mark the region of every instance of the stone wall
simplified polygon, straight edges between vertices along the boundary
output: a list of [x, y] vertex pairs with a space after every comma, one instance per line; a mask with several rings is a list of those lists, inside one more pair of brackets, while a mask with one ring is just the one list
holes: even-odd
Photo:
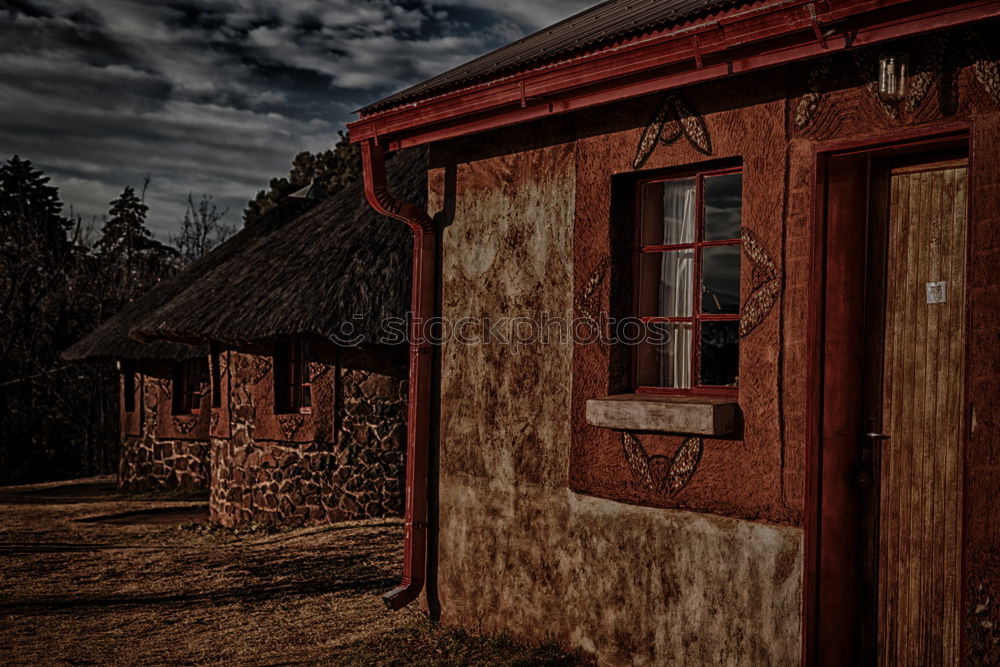
[[310, 413], [280, 414], [274, 413], [272, 361], [270, 356], [225, 351], [219, 356], [222, 405], [213, 409], [206, 391], [199, 414], [171, 415], [171, 384], [168, 365], [150, 366], [145, 374], [137, 374], [136, 411], [121, 413], [122, 449], [119, 464], [119, 487], [132, 492], [172, 488], [210, 488], [210, 519], [227, 526], [251, 523], [294, 525], [400, 515], [403, 511], [406, 425], [406, 392], [405, 365], [385, 362], [379, 372], [316, 362], [310, 364], [313, 402]]
[[209, 443], [207, 437], [192, 439], [175, 438], [176, 433], [166, 434], [160, 425], [162, 403], [170, 403], [169, 380], [138, 374], [136, 412], [122, 414], [121, 443], [118, 474], [118, 487], [130, 491], [144, 491], [177, 488], [209, 488]]
[[395, 376], [322, 364], [313, 364], [313, 402], [311, 414], [280, 416], [272, 413], [269, 358], [236, 352], [227, 354], [232, 368], [229, 405], [230, 438], [212, 437], [210, 512], [213, 520], [227, 526], [253, 522], [295, 525], [397, 515], [402, 513], [405, 440], [406, 383], [398, 372]]

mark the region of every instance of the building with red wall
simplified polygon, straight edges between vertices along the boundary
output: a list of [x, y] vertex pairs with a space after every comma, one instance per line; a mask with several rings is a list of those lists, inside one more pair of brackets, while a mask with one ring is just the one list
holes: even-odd
[[[997, 492], [1000, 253], [1000, 62], [998, 2], [735, 2], [700, 0], [644, 3], [613, 0], [361, 110], [350, 137], [362, 145], [369, 202], [412, 230], [415, 252], [413, 313], [450, 320], [528, 321], [529, 335], [444, 342], [437, 350], [439, 384], [419, 336], [411, 351], [408, 511], [403, 583], [385, 601], [397, 609], [417, 599], [446, 623], [557, 640], [610, 664], [985, 664], [998, 658], [996, 595], [1000, 592]], [[428, 144], [428, 206], [393, 196], [381, 162], [388, 152]], [[530, 323], [555, 319], [584, 333], [555, 340], [530, 334]], [[636, 344], [617, 327], [622, 321], [667, 335]]]

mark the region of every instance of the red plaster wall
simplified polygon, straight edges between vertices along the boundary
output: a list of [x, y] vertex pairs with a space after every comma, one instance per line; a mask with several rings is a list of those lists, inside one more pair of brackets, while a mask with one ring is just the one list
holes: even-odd
[[[576, 345], [573, 358], [572, 446], [570, 464], [571, 489], [616, 500], [654, 506], [693, 509], [744, 518], [797, 524], [801, 510], [796, 503], [788, 503], [783, 493], [782, 463], [784, 455], [779, 384], [780, 303], [741, 343], [739, 403], [744, 416], [743, 438], [704, 439], [700, 463], [687, 486], [675, 494], [648, 488], [633, 476], [623, 453], [622, 433], [586, 424], [585, 400], [628, 391], [625, 368], [615, 365], [615, 356], [608, 346], [597, 344]], [[754, 233], [781, 273], [785, 182], [788, 160], [784, 98], [777, 94], [785, 89], [779, 76], [751, 85], [716, 84], [685, 93], [683, 101], [703, 119], [712, 147], [710, 157], [684, 138], [656, 148], [642, 168], [643, 173], [723, 159], [743, 163], [743, 226]], [[623, 119], [651, 119], [664, 99], [656, 97], [583, 116], [579, 122], [584, 127], [611, 127], [611, 131], [583, 137], [577, 142], [576, 222], [574, 232], [574, 274], [577, 295], [575, 316], [584, 317], [587, 309], [613, 313], [618, 307], [612, 300], [629, 301], [631, 290], [613, 296], [615, 276], [630, 273], [629, 233], [618, 244], [608, 227], [609, 213], [620, 204], [612, 201], [612, 179], [637, 172], [632, 165], [644, 126], [619, 128]], [[649, 454], [672, 457], [687, 437], [634, 433]], [[742, 300], [744, 304], [756, 284], [753, 267], [744, 254], [741, 266]], [[724, 108], [719, 102], [737, 97], [746, 103], [734, 109]], [[583, 303], [586, 289], [596, 283], [589, 307]], [[766, 89], [770, 98], [757, 93]]]
[[1000, 113], [977, 119], [973, 129], [974, 163], [972, 174], [973, 209], [969, 243], [968, 285], [967, 364], [968, 437], [965, 462], [966, 572], [967, 653], [970, 663], [1000, 664], [1000, 502], [1000, 373]]

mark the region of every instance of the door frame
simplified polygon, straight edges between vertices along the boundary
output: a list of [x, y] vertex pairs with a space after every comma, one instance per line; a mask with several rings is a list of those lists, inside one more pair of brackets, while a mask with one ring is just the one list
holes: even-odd
[[[867, 630], [860, 626], [865, 616], [861, 588], [821, 587], [826, 561], [827, 577], [863, 578], [863, 563], [856, 543], [824, 541], [824, 529], [833, 534], [844, 530], [851, 512], [860, 523], [861, 497], [823, 500], [823, 443], [838, 426], [860, 439], [862, 423], [857, 411], [859, 384], [851, 397], [851, 380], [863, 379], [863, 328], [865, 299], [855, 300], [840, 291], [845, 280], [864, 297], [864, 270], [867, 252], [851, 254], [844, 243], [829, 243], [830, 238], [866, 249], [867, 223], [849, 225], [830, 219], [828, 189], [830, 159], [845, 156], [886, 156], [965, 145], [967, 151], [969, 180], [967, 226], [973, 222], [974, 148], [970, 123], [950, 122], [851, 140], [818, 143], [813, 150], [813, 207], [810, 224], [810, 270], [808, 295], [806, 428], [804, 540], [802, 663], [806, 665], [852, 664], [859, 655], [858, 634]], [[964, 413], [967, 417], [971, 398], [968, 386], [969, 299], [965, 302], [965, 380]], [[966, 518], [964, 509], [960, 583], [960, 610], [965, 607]], [[849, 316], [860, 316], [862, 328], [861, 348], [835, 345], [847, 338], [857, 344], [858, 326]], [[968, 422], [966, 418], [962, 441], [963, 470], [967, 468]], [[831, 470], [835, 469], [837, 448], [831, 448]], [[965, 656], [965, 632], [961, 637], [961, 654]], [[969, 267], [970, 243], [966, 243], [966, 263]], [[864, 202], [866, 214], [869, 200], [866, 192]], [[963, 479], [963, 508], [966, 483]], [[847, 437], [838, 442], [852, 442]]]

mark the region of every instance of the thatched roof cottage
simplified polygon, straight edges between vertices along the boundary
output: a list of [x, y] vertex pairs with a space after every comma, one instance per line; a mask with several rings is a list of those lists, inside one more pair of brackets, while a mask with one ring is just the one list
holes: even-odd
[[[140, 417], [132, 417], [131, 403], [123, 399], [123, 414], [137, 425], [124, 436], [122, 460], [149, 459], [156, 472], [136, 473], [124, 462], [120, 485], [133, 489], [135, 477], [158, 478], [175, 458], [157, 453], [204, 447], [201, 468], [211, 490], [211, 518], [227, 525], [251, 522], [311, 523], [401, 513], [406, 379], [406, 355], [402, 340], [361, 328], [357, 323], [406, 317], [408, 242], [405, 232], [369, 209], [359, 182], [314, 205], [294, 199], [250, 226], [122, 311], [66, 353], [67, 359], [114, 358], [119, 343], [140, 361]], [[396, 171], [408, 196], [420, 199], [426, 191], [422, 150], [399, 156]], [[144, 356], [163, 349], [172, 361]], [[151, 447], [153, 456], [135, 454]]]

